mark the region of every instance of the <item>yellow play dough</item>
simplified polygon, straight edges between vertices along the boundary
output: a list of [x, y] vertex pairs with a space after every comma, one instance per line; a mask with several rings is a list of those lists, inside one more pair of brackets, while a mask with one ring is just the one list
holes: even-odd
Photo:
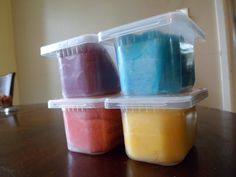
[[123, 116], [122, 120], [123, 122], [123, 126], [125, 142], [126, 154], [132, 159], [152, 163], [166, 165], [173, 165], [178, 163], [182, 161], [189, 151], [194, 143], [196, 136], [197, 121], [197, 117], [195, 107], [188, 109], [127, 109], [122, 111]]

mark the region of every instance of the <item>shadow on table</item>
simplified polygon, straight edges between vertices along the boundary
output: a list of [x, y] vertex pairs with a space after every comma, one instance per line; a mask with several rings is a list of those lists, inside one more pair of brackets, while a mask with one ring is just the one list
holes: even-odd
[[168, 177], [172, 176], [172, 177], [176, 176], [187, 177], [191, 176], [192, 177], [198, 174], [198, 155], [197, 150], [194, 146], [187, 156], [184, 160], [184, 161], [177, 165], [171, 166], [164, 166], [140, 162], [129, 159], [128, 158], [127, 169], [127, 177], [143, 177], [145, 176], [154, 177], [158, 176], [163, 177]]
[[127, 158], [124, 151], [123, 145], [121, 145], [107, 153], [98, 155], [91, 155], [78, 153], [70, 152], [68, 150], [68, 154], [67, 158], [68, 162], [68, 175], [66, 176], [75, 177], [89, 177], [87, 176], [96, 177], [121, 177], [126, 176], [126, 164]]
[[147, 177], [145, 176], [152, 177], [158, 177], [156, 176], [165, 177], [175, 177], [179, 176], [184, 177], [189, 177], [189, 176], [193, 177], [198, 176], [199, 172], [198, 153], [197, 148], [193, 147], [182, 163], [174, 166], [168, 166], [170, 167], [141, 162], [135, 161], [128, 158], [125, 153], [124, 148], [121, 146], [106, 154], [98, 155], [90, 155], [82, 154], [78, 153], [68, 152], [68, 176], [73, 177], [78, 177], [76, 176], [84, 177], [88, 176], [107, 177]]

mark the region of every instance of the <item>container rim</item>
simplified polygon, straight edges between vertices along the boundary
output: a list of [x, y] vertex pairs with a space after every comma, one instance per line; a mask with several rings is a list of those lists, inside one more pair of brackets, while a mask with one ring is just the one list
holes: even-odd
[[204, 41], [205, 39], [205, 35], [202, 29], [191, 19], [185, 14], [183, 12], [179, 11], [172, 11], [174, 12], [170, 12], [166, 13], [140, 20], [129, 23], [106, 30], [102, 31], [98, 33], [98, 38], [99, 42], [105, 42], [113, 40], [119, 37], [133, 33], [136, 33], [152, 29], [163, 26], [168, 25], [172, 23], [177, 23], [182, 21], [182, 22], [184, 26], [193, 29], [191, 30], [195, 32], [195, 38], [198, 38]]
[[208, 91], [205, 87], [200, 89], [193, 89], [192, 91], [184, 93], [181, 93], [173, 95], [165, 95], [145, 96], [120, 96], [111, 98], [107, 98], [105, 101], [105, 108], [110, 109], [130, 109], [128, 108], [135, 109], [140, 109], [138, 108], [145, 109], [153, 109], [157, 108], [172, 109], [180, 109], [191, 108], [204, 99], [208, 96]]
[[62, 108], [82, 108], [80, 109], [87, 108], [104, 108], [104, 102], [107, 97], [111, 97], [110, 98], [117, 96], [117, 94], [113, 94], [115, 95], [109, 95], [105, 97], [105, 96], [92, 97], [78, 98], [63, 98], [59, 99], [51, 100], [48, 101], [48, 108], [50, 109], [52, 109], [57, 108], [55, 109]]
[[105, 98], [68, 98], [64, 99], [50, 100], [48, 102], [48, 107], [49, 109], [54, 108], [99, 108], [97, 107], [101, 108], [105, 106], [104, 105]]
[[43, 46], [40, 49], [40, 55], [42, 56], [51, 57], [55, 57], [60, 50], [67, 49], [81, 45], [87, 43], [98, 43], [98, 38], [97, 34], [86, 34], [82, 35], [81, 35], [77, 37], [76, 37], [66, 40], [55, 43], [49, 45]]

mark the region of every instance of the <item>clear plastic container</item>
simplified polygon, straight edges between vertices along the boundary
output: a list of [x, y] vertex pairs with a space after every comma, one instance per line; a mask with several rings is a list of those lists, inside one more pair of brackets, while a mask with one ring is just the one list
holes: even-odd
[[106, 95], [114, 93], [120, 93], [120, 88], [119, 79], [117, 70], [113, 60], [106, 48], [102, 44], [98, 43], [98, 38], [96, 34], [91, 34], [87, 35], [84, 35], [64, 41], [46, 46], [41, 48], [41, 55], [46, 56], [56, 56], [58, 57], [62, 91], [63, 98], [69, 98], [86, 97]]
[[175, 12], [169, 13], [148, 18], [101, 32], [98, 34], [99, 40], [105, 43], [112, 43], [115, 47], [116, 51], [117, 63], [119, 69], [121, 88], [123, 95], [153, 95], [163, 93], [175, 93], [188, 90], [192, 88], [195, 82], [194, 59], [194, 44], [197, 38], [203, 41], [204, 37], [204, 34], [200, 28], [189, 18], [181, 12]]
[[109, 151], [117, 145], [123, 142], [123, 137], [121, 115], [120, 110], [110, 110], [104, 109], [104, 98], [89, 98], [87, 99], [71, 99], [51, 100], [47, 103], [49, 108], [62, 108], [64, 119], [65, 130], [66, 134], [67, 144], [69, 150], [74, 152], [78, 152], [88, 154], [100, 154], [105, 153]]
[[184, 94], [163, 96], [141, 97], [126, 97], [108, 98], [105, 102], [105, 107], [109, 109], [122, 109], [122, 115], [123, 129], [126, 153], [130, 158], [134, 160], [157, 164], [169, 166], [180, 163], [185, 157], [194, 144], [197, 133], [197, 114], [195, 106], [198, 102], [207, 97], [208, 93], [207, 89], [198, 89]]

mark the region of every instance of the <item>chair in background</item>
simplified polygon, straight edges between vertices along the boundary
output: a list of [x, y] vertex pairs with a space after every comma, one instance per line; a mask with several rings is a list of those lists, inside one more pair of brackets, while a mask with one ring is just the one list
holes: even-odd
[[14, 72], [1, 76], [0, 77], [0, 96], [1, 100], [0, 104], [2, 103], [3, 106], [11, 106], [12, 104], [13, 97], [14, 85], [15, 72]]

